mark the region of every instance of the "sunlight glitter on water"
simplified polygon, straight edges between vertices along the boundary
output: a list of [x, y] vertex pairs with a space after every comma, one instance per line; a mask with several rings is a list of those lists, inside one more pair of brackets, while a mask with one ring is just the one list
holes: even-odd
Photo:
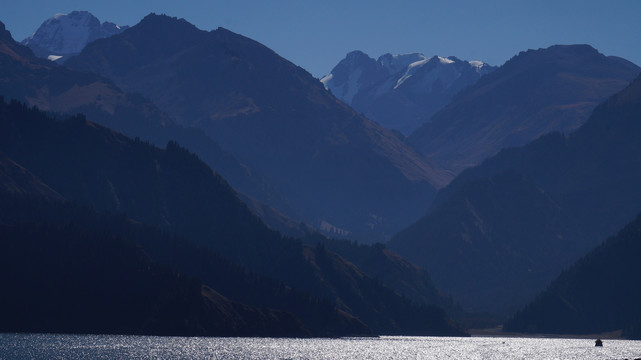
[[602, 348], [595, 347], [593, 339], [508, 338], [490, 337], [455, 338], [451, 337], [391, 337], [369, 338], [317, 339], [232, 338], [201, 338], [125, 336], [26, 334], [0, 334], [0, 359], [194, 359], [267, 360], [348, 360], [360, 359], [377, 360], [406, 359], [629, 359], [641, 357], [641, 341], [607, 340]]

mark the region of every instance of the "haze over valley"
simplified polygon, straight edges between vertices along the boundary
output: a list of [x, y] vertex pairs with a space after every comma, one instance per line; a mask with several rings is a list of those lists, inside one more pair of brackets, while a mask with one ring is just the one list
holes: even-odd
[[328, 337], [404, 335], [467, 337], [483, 328], [525, 334], [587, 335], [612, 334], [625, 339], [641, 339], [641, 308], [635, 303], [641, 282], [633, 267], [641, 249], [641, 68], [628, 58], [604, 53], [591, 44], [560, 43], [536, 49], [522, 48], [502, 64], [453, 54], [395, 53], [369, 54], [354, 47], [318, 77], [257, 40], [221, 26], [207, 31], [182, 18], [151, 12], [132, 24], [117, 24], [80, 10], [47, 18], [28, 38], [16, 39], [6, 24], [0, 21], [0, 253], [5, 294], [0, 301], [0, 332], [187, 336]]

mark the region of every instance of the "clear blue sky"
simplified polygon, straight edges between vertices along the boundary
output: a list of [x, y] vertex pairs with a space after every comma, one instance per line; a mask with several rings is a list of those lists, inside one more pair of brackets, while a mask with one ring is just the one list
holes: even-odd
[[501, 65], [520, 51], [545, 47], [556, 44], [588, 43], [607, 55], [617, 55], [641, 65], [641, 0], [484, 0], [466, 1], [444, 0], [403, 1], [355, 0], [118, 0], [3, 0], [0, 6], [0, 19], [16, 39], [20, 41], [35, 31], [42, 22], [56, 13], [66, 13], [76, 10], [88, 10], [102, 21], [111, 21], [121, 25], [134, 25], [150, 12], [161, 13], [185, 19], [203, 30], [212, 30], [220, 26], [257, 40], [318, 77], [325, 75], [351, 50], [361, 50], [375, 58], [386, 52], [395, 54], [417, 52], [427, 55], [455, 56], [467, 60], [481, 60], [494, 65]]

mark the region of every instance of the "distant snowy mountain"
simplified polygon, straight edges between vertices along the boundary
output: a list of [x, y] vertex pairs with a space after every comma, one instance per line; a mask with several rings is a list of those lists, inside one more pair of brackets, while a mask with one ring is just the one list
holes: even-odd
[[110, 22], [101, 23], [95, 16], [86, 11], [74, 11], [68, 14], [57, 14], [43, 23], [34, 34], [22, 41], [22, 44], [31, 48], [38, 57], [47, 58], [53, 61], [62, 62], [68, 58], [78, 53], [89, 43], [95, 40], [111, 36], [126, 30], [128, 26], [119, 26]]
[[439, 110], [449, 103], [452, 98], [457, 92], [474, 83], [483, 75], [493, 71], [497, 68], [478, 61], [463, 61], [453, 57], [444, 58], [439, 56], [427, 57], [419, 53], [400, 55], [384, 54], [376, 60], [361, 51], [352, 51], [335, 67], [330, 74], [321, 79], [326, 88], [337, 97], [357, 110], [386, 127], [397, 130], [407, 135], [417, 128]]

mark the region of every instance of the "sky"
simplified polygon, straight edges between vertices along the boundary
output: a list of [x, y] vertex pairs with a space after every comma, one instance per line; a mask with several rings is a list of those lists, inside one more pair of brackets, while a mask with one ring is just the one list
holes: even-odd
[[417, 52], [427, 55], [454, 56], [464, 60], [480, 60], [493, 65], [500, 65], [523, 50], [543, 48], [557, 44], [590, 44], [603, 54], [623, 57], [641, 66], [641, 0], [438, 0], [386, 0], [111, 0], [107, 1], [77, 0], [2, 0], [0, 7], [0, 19], [18, 42], [36, 31], [40, 24], [57, 13], [68, 13], [75, 10], [88, 10], [102, 22], [110, 21], [120, 25], [134, 25], [151, 12], [183, 18], [205, 31], [223, 27], [260, 42], [319, 78], [327, 74], [349, 51], [360, 50], [375, 58], [385, 53], [402, 54]]

